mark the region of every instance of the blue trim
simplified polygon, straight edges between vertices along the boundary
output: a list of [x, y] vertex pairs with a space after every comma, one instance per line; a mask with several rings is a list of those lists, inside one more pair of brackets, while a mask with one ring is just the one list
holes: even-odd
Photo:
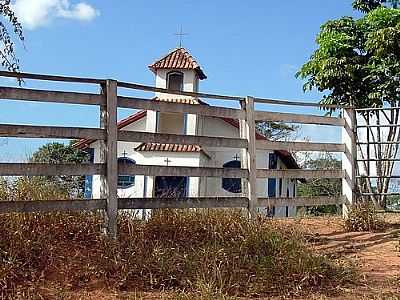
[[188, 134], [188, 127], [187, 129], [188, 119], [187, 120], [188, 116], [187, 114], [184, 114], [184, 121], [183, 130], [183, 134], [186, 135]]
[[[84, 191], [84, 198], [87, 199], [91, 199], [93, 195], [93, 175], [87, 175], [85, 176]], [[94, 162], [94, 148], [89, 148], [86, 150], [89, 156], [89, 162], [92, 163]]]

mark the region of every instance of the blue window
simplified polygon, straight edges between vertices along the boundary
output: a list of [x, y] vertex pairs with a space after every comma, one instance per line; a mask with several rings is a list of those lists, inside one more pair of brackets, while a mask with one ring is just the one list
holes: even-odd
[[[222, 188], [227, 191], [233, 193], [241, 193], [242, 189], [241, 184], [241, 179], [239, 178], [223, 178], [222, 181]], [[241, 168], [241, 162], [238, 160], [234, 160], [228, 162], [223, 165], [224, 168]]]
[[[134, 185], [135, 181], [135, 176], [129, 175], [119, 175], [118, 178], [118, 183], [117, 181], [118, 188], [128, 188]], [[119, 165], [124, 164], [131, 165], [136, 163], [135, 161], [129, 158], [125, 157], [120, 157], [122, 158], [118, 158], [118, 163]]]
[[[92, 194], [93, 176], [91, 175], [87, 175], [85, 176], [84, 193], [84, 198], [90, 199], [91, 197], [92, 199]], [[92, 148], [88, 148], [87, 151], [89, 158], [89, 162], [93, 163], [94, 161], [94, 149]]]
[[276, 196], [276, 178], [269, 178], [268, 181], [268, 197], [275, 198]]
[[[274, 198], [275, 196], [276, 198], [276, 188], [277, 182], [276, 178], [268, 178], [268, 197]], [[277, 169], [277, 155], [274, 153], [270, 153], [269, 156], [269, 169]]]

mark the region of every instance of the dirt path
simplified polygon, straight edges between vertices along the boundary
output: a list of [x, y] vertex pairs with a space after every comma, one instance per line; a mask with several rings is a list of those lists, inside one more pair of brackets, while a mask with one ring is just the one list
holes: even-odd
[[364, 299], [400, 299], [400, 227], [395, 219], [390, 228], [384, 232], [377, 233], [369, 232], [345, 232], [343, 228], [343, 221], [340, 219], [320, 219], [305, 219], [298, 221], [315, 240], [313, 247], [319, 252], [338, 258], [350, 258], [356, 265], [360, 272], [361, 277], [360, 280], [361, 285], [344, 291], [345, 295], [343, 299], [357, 298]]

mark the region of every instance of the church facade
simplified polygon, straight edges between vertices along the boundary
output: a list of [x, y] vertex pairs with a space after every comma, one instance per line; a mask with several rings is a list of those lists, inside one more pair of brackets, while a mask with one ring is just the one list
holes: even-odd
[[[205, 147], [201, 145], [118, 142], [117, 149], [119, 162], [130, 164], [170, 166], [213, 167], [241, 168], [240, 149]], [[198, 177], [125, 175], [121, 174], [118, 178], [118, 196], [122, 198], [173, 197], [242, 196], [242, 190], [241, 179], [225, 178], [204, 178]], [[118, 122], [118, 129], [147, 132], [239, 138], [239, 124], [238, 120], [228, 118], [150, 111], [142, 110]], [[177, 48], [148, 67], [155, 75], [155, 81], [156, 87], [191, 92], [198, 92], [200, 80], [206, 79], [206, 75], [193, 57], [183, 48]], [[257, 196], [262, 197], [278, 197], [289, 198], [295, 196], [297, 183], [295, 179], [270, 178], [257, 179]], [[273, 151], [257, 150], [257, 159], [256, 163], [258, 169], [295, 169], [300, 168], [291, 154], [285, 151]], [[156, 93], [151, 101], [160, 101], [198, 105], [209, 105], [201, 99], [185, 96], [161, 93]], [[100, 141], [84, 139], [78, 142], [74, 146], [89, 152], [93, 162], [100, 162]], [[85, 197], [90, 198], [100, 198], [100, 176], [95, 175], [86, 177], [85, 190]], [[284, 206], [271, 209], [259, 208], [260, 212], [280, 217], [293, 217], [296, 213], [296, 206]], [[256, 139], [266, 139], [263, 135], [257, 133]]]

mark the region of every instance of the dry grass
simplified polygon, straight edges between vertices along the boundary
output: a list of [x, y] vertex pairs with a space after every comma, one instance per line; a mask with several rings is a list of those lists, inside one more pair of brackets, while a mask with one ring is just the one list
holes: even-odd
[[369, 203], [360, 203], [358, 204], [354, 204], [351, 208], [347, 218], [345, 222], [345, 226], [346, 230], [350, 232], [367, 231], [383, 231], [387, 226], [387, 225], [383, 217], [378, 214], [374, 208], [373, 204]]
[[[119, 216], [119, 235], [116, 241], [109, 240], [102, 234], [103, 218], [99, 213], [61, 213], [7, 214], [0, 217], [0, 299], [69, 299], [68, 295], [74, 291], [104, 288], [120, 292], [129, 291], [170, 291], [171, 299], [221, 299], [230, 300], [237, 296], [280, 295], [300, 294], [306, 291], [318, 291], [333, 290], [355, 276], [353, 270], [323, 256], [318, 255], [307, 248], [303, 235], [296, 227], [262, 218], [249, 221], [240, 211], [226, 210], [166, 210], [157, 212], [146, 222], [134, 219], [128, 214]], [[32, 193], [39, 199], [60, 198], [64, 194], [53, 187], [29, 182], [5, 188], [0, 183], [0, 193], [8, 194], [2, 199], [27, 200]]]
[[304, 290], [325, 289], [340, 285], [352, 275], [350, 270], [340, 266], [324, 257], [314, 254], [307, 249], [300, 234], [291, 228], [283, 228], [266, 219], [248, 221], [240, 212], [212, 211], [205, 212], [191, 211], [165, 211], [156, 213], [148, 222], [137, 221], [128, 216], [121, 216], [119, 224], [120, 234], [116, 242], [108, 240], [101, 234], [102, 218], [96, 214], [29, 214], [23, 215], [9, 214], [0, 219], [0, 287], [4, 297], [15, 293], [33, 290], [37, 293], [50, 283], [54, 286], [62, 286], [72, 290], [100, 285], [119, 290], [162, 290], [166, 289], [187, 290], [204, 295], [264, 295], [288, 293], [298, 293]]

